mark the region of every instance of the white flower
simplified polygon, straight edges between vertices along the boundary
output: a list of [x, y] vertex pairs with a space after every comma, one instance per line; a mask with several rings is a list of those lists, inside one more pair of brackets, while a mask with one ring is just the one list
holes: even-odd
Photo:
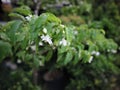
[[28, 15], [30, 16], [24, 17], [29, 21], [30, 21], [32, 17], [32, 15]]
[[93, 56], [91, 56], [88, 61], [90, 64], [92, 62], [93, 58]]
[[36, 45], [32, 45], [32, 46], [29, 47], [34, 51], [36, 51]]
[[39, 46], [43, 46], [43, 43], [41, 42], [39, 42]]
[[59, 43], [60, 45], [67, 46], [67, 41], [63, 38]]
[[111, 49], [112, 50], [108, 49], [107, 52], [116, 53], [117, 53], [117, 50]]
[[44, 65], [42, 61], [39, 61], [39, 65], [41, 66], [45, 66]]
[[112, 49], [111, 52], [113, 53], [117, 53], [117, 50]]
[[110, 52], [110, 49], [108, 49], [107, 52]]
[[65, 25], [61, 25], [63, 24], [59, 25], [63, 28], [65, 28]]
[[43, 32], [46, 33], [47, 33], [47, 29], [45, 28], [43, 28]]
[[77, 35], [78, 33], [78, 31], [74, 31], [74, 34]]
[[41, 37], [42, 41], [48, 42], [51, 46], [53, 44], [50, 36], [48, 35], [42, 35]]
[[22, 62], [19, 58], [17, 61], [18, 65], [19, 64]]
[[100, 52], [94, 51], [92, 51], [91, 54], [94, 55], [99, 56], [100, 54]]
[[96, 51], [92, 51], [91, 53], [92, 55], [96, 54]]
[[99, 56], [100, 54], [100, 52], [96, 52], [96, 56]]
[[65, 33], [64, 29], [63, 32], [64, 33]]

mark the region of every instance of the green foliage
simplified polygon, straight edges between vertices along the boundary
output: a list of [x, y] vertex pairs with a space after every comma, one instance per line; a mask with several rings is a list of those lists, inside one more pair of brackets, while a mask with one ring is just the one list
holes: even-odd
[[[96, 90], [103, 89], [101, 90], [111, 89], [112, 87], [110, 82], [104, 82], [104, 79], [105, 79], [109, 81], [111, 76], [115, 74], [118, 74], [119, 77], [118, 71], [119, 73], [118, 67], [120, 67], [119, 56], [119, 49], [117, 53], [115, 50], [116, 54], [112, 55], [107, 53], [111, 51], [112, 50], [108, 50], [116, 46], [117, 45], [109, 42], [113, 42], [114, 41], [110, 39], [106, 41], [104, 38], [104, 36], [105, 35], [106, 36], [115, 40], [115, 43], [116, 41], [119, 46], [120, 44], [120, 35], [119, 37], [120, 29], [120, 4], [119, 0], [76, 0], [69, 0], [70, 4], [69, 6], [64, 6], [60, 9], [53, 8], [47, 11], [50, 11], [54, 13], [59, 16], [65, 24], [71, 23], [77, 26], [87, 23], [88, 27], [88, 29], [91, 29], [89, 33], [89, 31], [82, 30], [86, 27], [82, 28], [79, 36], [82, 36], [78, 39], [81, 40], [82, 40], [82, 45], [85, 47], [89, 47], [89, 52], [91, 52], [94, 50], [98, 51], [100, 50], [103, 55], [101, 59], [101, 56], [94, 60], [95, 62], [91, 63], [97, 64], [95, 66], [91, 65], [93, 72], [89, 74], [88, 73], [82, 74], [84, 73], [79, 72], [81, 67], [80, 67], [73, 72], [71, 73], [73, 74], [77, 72], [78, 72], [78, 76], [76, 77], [81, 77], [80, 79], [73, 79], [73, 80], [69, 86], [69, 89], [71, 90], [75, 89], [77, 90], [86, 90], [85, 88], [89, 83], [93, 83], [92, 82], [88, 82], [88, 80], [90, 81], [89, 75], [93, 76], [92, 80], [95, 79], [95, 81], [97, 84], [98, 85], [94, 84], [89, 85], [89, 90], [91, 86], [92, 88], [90, 89], [94, 90], [98, 89]], [[83, 57], [83, 55], [87, 58], [89, 55], [86, 50], [85, 53], [83, 50], [82, 55]], [[75, 58], [74, 63], [77, 63], [81, 61], [82, 60], [78, 60], [78, 55], [76, 55], [77, 61]], [[95, 73], [98, 71], [100, 70], [101, 74], [103, 74], [100, 78], [99, 76], [100, 75]], [[83, 71], [85, 69], [88, 71], [89, 66], [85, 66], [87, 67], [82, 67]], [[107, 57], [111, 55], [111, 58], [109, 58]], [[72, 67], [68, 69], [70, 70], [74, 67]], [[113, 48], [112, 52], [114, 52], [114, 50]], [[96, 68], [96, 70], [94, 69], [92, 68]], [[84, 79], [82, 77], [85, 76]], [[106, 76], [104, 78], [102, 76]], [[99, 86], [98, 88], [95, 86]], [[103, 35], [100, 33], [105, 34]], [[105, 53], [102, 52], [105, 51]], [[90, 35], [91, 32], [91, 37]], [[87, 44], [89, 43], [90, 45]], [[107, 49], [105, 48], [108, 47]], [[80, 52], [81, 48], [79, 51]], [[99, 60], [97, 59], [100, 58]], [[72, 87], [73, 84], [73, 89]], [[92, 29], [92, 33], [91, 31]]]
[[[88, 89], [88, 88], [85, 88], [89, 86], [89, 90], [90, 89], [93, 90], [97, 90], [101, 89], [104, 90], [109, 89], [107, 90], [112, 89], [111, 83], [109, 82], [104, 82], [104, 79], [109, 81], [111, 78], [111, 76], [115, 74], [119, 75], [119, 66], [120, 66], [118, 62], [119, 62], [119, 52], [113, 55], [106, 53], [110, 51], [108, 50], [113, 47], [116, 47], [116, 44], [111, 44], [111, 46], [109, 46], [110, 42], [114, 40], [112, 40], [110, 39], [106, 41], [103, 35], [97, 34], [98, 32], [97, 31], [101, 31], [99, 33], [106, 34], [104, 35], [110, 38], [113, 38], [117, 43], [119, 46], [120, 37], [119, 39], [120, 26], [119, 28], [120, 21], [119, 23], [120, 16], [119, 1], [115, 0], [108, 0], [110, 1], [102, 0], [90, 0], [92, 1], [87, 0], [87, 3], [86, 0], [81, 0], [82, 2], [82, 6], [81, 3], [78, 3], [74, 5], [74, 3], [70, 6], [66, 7], [62, 7], [61, 12], [62, 12], [61, 14], [63, 19], [61, 20], [68, 22], [66, 23], [73, 22], [71, 23], [77, 26], [80, 24], [74, 23], [74, 19], [68, 18], [64, 18], [65, 16], [69, 17], [71, 14], [71, 17], [75, 17], [78, 19], [77, 23], [78, 21], [82, 22], [77, 18], [79, 17], [82, 18], [84, 22], [88, 23], [89, 30], [94, 28], [96, 31], [93, 30], [92, 30], [91, 34], [92, 36], [90, 41], [89, 38], [90, 40], [89, 32], [84, 33], [83, 30], [79, 33], [81, 33], [81, 38], [79, 38], [85, 42], [83, 43], [89, 42], [90, 45], [88, 50], [90, 51], [94, 50], [98, 51], [100, 50], [103, 55], [99, 55], [101, 56], [96, 59], [95, 57], [95, 61], [91, 64], [90, 65], [92, 72], [89, 74], [87, 73], [79, 72], [79, 69], [77, 69], [73, 72], [71, 73], [73, 74], [78, 72], [78, 76], [72, 80], [67, 90], [74, 90], [72, 89], [80, 90], [84, 90]], [[93, 82], [88, 82], [88, 80], [91, 81], [90, 76], [88, 75], [90, 75], [94, 78], [91, 79], [95, 79], [96, 84]], [[89, 8], [89, 12], [85, 11], [88, 9], [86, 8], [85, 10], [86, 2], [90, 7]], [[89, 66], [85, 67], [82, 67], [83, 70], [90, 71], [88, 70]], [[86, 55], [85, 51], [82, 55]], [[95, 74], [99, 71], [100, 71], [99, 74]], [[102, 74], [101, 77], [99, 77], [100, 73]], [[77, 16], [79, 16], [77, 17], [73, 14], [76, 14]], [[103, 53], [104, 49], [105, 51], [107, 52]], [[68, 69], [70, 70], [74, 67], [70, 68]], [[90, 85], [88, 85], [90, 83], [94, 83]], [[98, 45], [97, 47], [95, 44], [95, 43]], [[108, 47], [108, 49], [106, 49], [104, 48]], [[111, 55], [111, 58], [108, 58], [108, 56], [110, 57]], [[94, 63], [96, 65], [91, 65]], [[118, 83], [116, 83], [114, 82], [114, 85]], [[86, 40], [88, 37], [88, 41]], [[96, 70], [94, 69], [92, 68], [96, 68]], [[103, 28], [104, 30], [100, 29]], [[95, 41], [95, 42], [92, 41], [96, 40]], [[111, 51], [114, 52], [114, 50]], [[81, 67], [77, 67], [80, 68], [82, 68]], [[81, 77], [85, 76], [84, 77], [84, 78]], [[56, 13], [58, 16], [57, 12]], [[75, 2], [74, 0], [73, 2]], [[62, 11], [63, 9], [63, 13]], [[105, 29], [105, 33], [104, 31]], [[79, 80], [78, 78], [79, 76]], [[114, 87], [116, 86], [112, 86]], [[85, 37], [87, 38], [84, 38]], [[108, 72], [109, 71], [111, 72]], [[108, 73], [105, 73], [106, 72]], [[111, 73], [112, 71], [112, 74]]]
[[[58, 18], [54, 15], [50, 13], [44, 13], [39, 16], [35, 15], [30, 15], [29, 11], [25, 11], [29, 9], [27, 7], [25, 8], [18, 8], [16, 9], [17, 15], [17, 17], [21, 18], [22, 16], [22, 19], [10, 21], [5, 25], [1, 28], [0, 36], [1, 34], [0, 49], [1, 49], [0, 53], [4, 52], [2, 56], [0, 58], [1, 62], [8, 58], [14, 62], [20, 61], [25, 64], [25, 66], [29, 68], [27, 73], [23, 72], [25, 71], [23, 67], [19, 67], [16, 71], [23, 70], [19, 77], [21, 77], [19, 78], [25, 77], [24, 73], [26, 74], [30, 73], [33, 69], [38, 68], [36, 69], [47, 68], [48, 70], [52, 69], [56, 69], [58, 68], [60, 69], [67, 68], [68, 72], [72, 73], [72, 75], [76, 78], [72, 80], [70, 84], [73, 84], [70, 86], [76, 86], [76, 90], [78, 90], [82, 89], [86, 87], [85, 83], [92, 83], [85, 77], [89, 77], [87, 75], [88, 72], [84, 71], [85, 70], [91, 68], [91, 70], [96, 68], [100, 60], [95, 58], [100, 58], [104, 53], [105, 52], [109, 50], [109, 52], [115, 52], [117, 48], [117, 44], [111, 39], [106, 39], [104, 30], [95, 28], [87, 24], [84, 24], [79, 26], [75, 26], [69, 25], [67, 26], [62, 24], [60, 19]], [[35, 88], [34, 87], [33, 83], [30, 83], [32, 75], [30, 74], [25, 79], [21, 79], [17, 84], [14, 89], [18, 88], [23, 89], [22, 86], [27, 85], [25, 84], [29, 82], [30, 88]], [[98, 67], [100, 67], [100, 69], [104, 66], [107, 61], [103, 61], [107, 59], [105, 58]], [[97, 65], [91, 64], [92, 60], [96, 61]], [[96, 78], [95, 83], [100, 83], [98, 78], [97, 80]], [[109, 63], [107, 67], [111, 67], [112, 63]], [[13, 76], [17, 76], [17, 73], [13, 73]], [[83, 71], [86, 75], [87, 76], [82, 75]], [[56, 53], [57, 57], [53, 58], [52, 59]], [[7, 89], [11, 86], [6, 86]], [[77, 82], [76, 81], [76, 80], [81, 80]], [[8, 51], [5, 50], [6, 47]], [[51, 62], [50, 66], [46, 66], [50, 64]], [[81, 78], [80, 75], [81, 75], [83, 76]], [[86, 7], [90, 7], [89, 5]], [[89, 11], [87, 8], [87, 12]], [[13, 16], [16, 14], [12, 15]], [[93, 81], [92, 84], [94, 83]]]
[[11, 45], [7, 42], [5, 42], [1, 40], [0, 41], [0, 62], [6, 57], [12, 55]]

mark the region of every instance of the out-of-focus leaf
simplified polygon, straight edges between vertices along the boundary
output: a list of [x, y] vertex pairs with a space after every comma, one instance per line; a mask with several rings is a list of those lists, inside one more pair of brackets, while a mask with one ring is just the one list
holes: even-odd
[[2, 40], [9, 41], [10, 40], [6, 34], [2, 32], [0, 33], [0, 37]]
[[67, 52], [64, 62], [64, 65], [67, 65], [70, 61], [71, 63], [71, 61], [73, 58], [73, 54], [70, 50], [69, 52]]
[[61, 20], [51, 13], [45, 13], [48, 17], [48, 21], [52, 22], [61, 23]]
[[25, 51], [21, 51], [17, 53], [17, 55], [18, 57], [23, 59], [24, 60], [26, 52]]
[[47, 62], [48, 61], [51, 59], [51, 58], [53, 54], [53, 51], [51, 50], [49, 51], [48, 52], [45, 58]]
[[90, 57], [90, 53], [87, 51], [83, 51], [81, 52], [82, 60], [85, 64], [86, 63], [89, 61]]
[[58, 53], [60, 54], [66, 52], [68, 52], [66, 51], [70, 48], [66, 46], [67, 47], [63, 46], [60, 46], [62, 47], [58, 48]]
[[66, 31], [66, 37], [68, 42], [72, 42], [73, 37], [74, 33], [73, 35], [73, 30], [71, 28], [67, 28], [65, 29]]
[[14, 45], [16, 41], [16, 37], [15, 32], [16, 34], [19, 30], [22, 23], [22, 21], [18, 20], [14, 21], [12, 21], [12, 22], [8, 24], [10, 25], [6, 25], [9, 27], [6, 27], [6, 33], [10, 39], [10, 40]]
[[23, 15], [27, 16], [31, 14], [31, 11], [29, 7], [27, 6], [20, 6], [22, 7], [15, 8], [13, 11], [22, 15]]
[[16, 13], [10, 13], [9, 16], [15, 18], [23, 20], [25, 20], [24, 16], [21, 15]]
[[0, 39], [0, 63], [1, 61], [2, 60], [6, 57], [12, 55], [11, 45], [7, 42], [1, 41]]

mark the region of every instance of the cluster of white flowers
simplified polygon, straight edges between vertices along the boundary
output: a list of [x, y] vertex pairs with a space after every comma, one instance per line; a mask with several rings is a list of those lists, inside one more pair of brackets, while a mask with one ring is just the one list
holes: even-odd
[[48, 42], [51, 46], [53, 43], [50, 36], [48, 35], [42, 35], [41, 37], [42, 41]]
[[111, 49], [112, 50], [108, 49], [107, 52], [117, 53], [117, 50]]
[[67, 46], [68, 44], [67, 40], [66, 40], [63, 38], [59, 43], [60, 45]]
[[89, 60], [88, 61], [90, 64], [93, 60], [93, 56], [90, 56]]
[[96, 51], [92, 51], [91, 54], [94, 55], [99, 56], [100, 54], [100, 52]]

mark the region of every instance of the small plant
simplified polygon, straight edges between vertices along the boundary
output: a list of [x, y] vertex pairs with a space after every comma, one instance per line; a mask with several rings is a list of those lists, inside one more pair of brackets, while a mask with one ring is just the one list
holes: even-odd
[[[87, 25], [85, 24], [78, 27], [77, 27], [70, 25], [66, 26], [62, 24], [60, 19], [50, 13], [44, 13], [39, 16], [35, 15], [33, 15], [29, 12], [25, 10], [29, 10], [30, 9], [24, 7], [24, 12], [22, 11], [20, 14], [20, 10], [23, 10], [23, 7], [20, 9], [11, 14], [11, 16], [15, 16], [19, 19], [8, 22], [6, 25], [5, 25], [1, 27], [0, 32], [0, 62], [2, 62], [8, 59], [13, 62], [18, 64], [18, 66], [17, 70], [24, 70], [20, 72], [25, 71], [29, 73], [29, 77], [32, 77], [32, 72], [37, 69], [46, 68], [48, 71], [53, 70], [67, 68], [69, 73], [69, 69], [71, 69], [80, 63], [85, 64], [89, 64], [93, 62], [95, 57], [99, 57], [103, 52], [108, 50], [112, 52], [116, 52], [117, 46], [117, 44], [111, 39], [109, 39], [105, 38], [105, 34], [104, 30], [91, 28]], [[22, 81], [18, 84], [22, 86], [21, 87], [23, 90], [24, 83], [23, 84]], [[27, 69], [26, 71], [26, 68], [21, 65], [26, 65]], [[12, 72], [14, 76], [15, 73]], [[28, 77], [28, 82], [30, 80]], [[23, 80], [23, 82], [26, 82], [26, 81]], [[30, 87], [25, 87], [28, 88]]]

